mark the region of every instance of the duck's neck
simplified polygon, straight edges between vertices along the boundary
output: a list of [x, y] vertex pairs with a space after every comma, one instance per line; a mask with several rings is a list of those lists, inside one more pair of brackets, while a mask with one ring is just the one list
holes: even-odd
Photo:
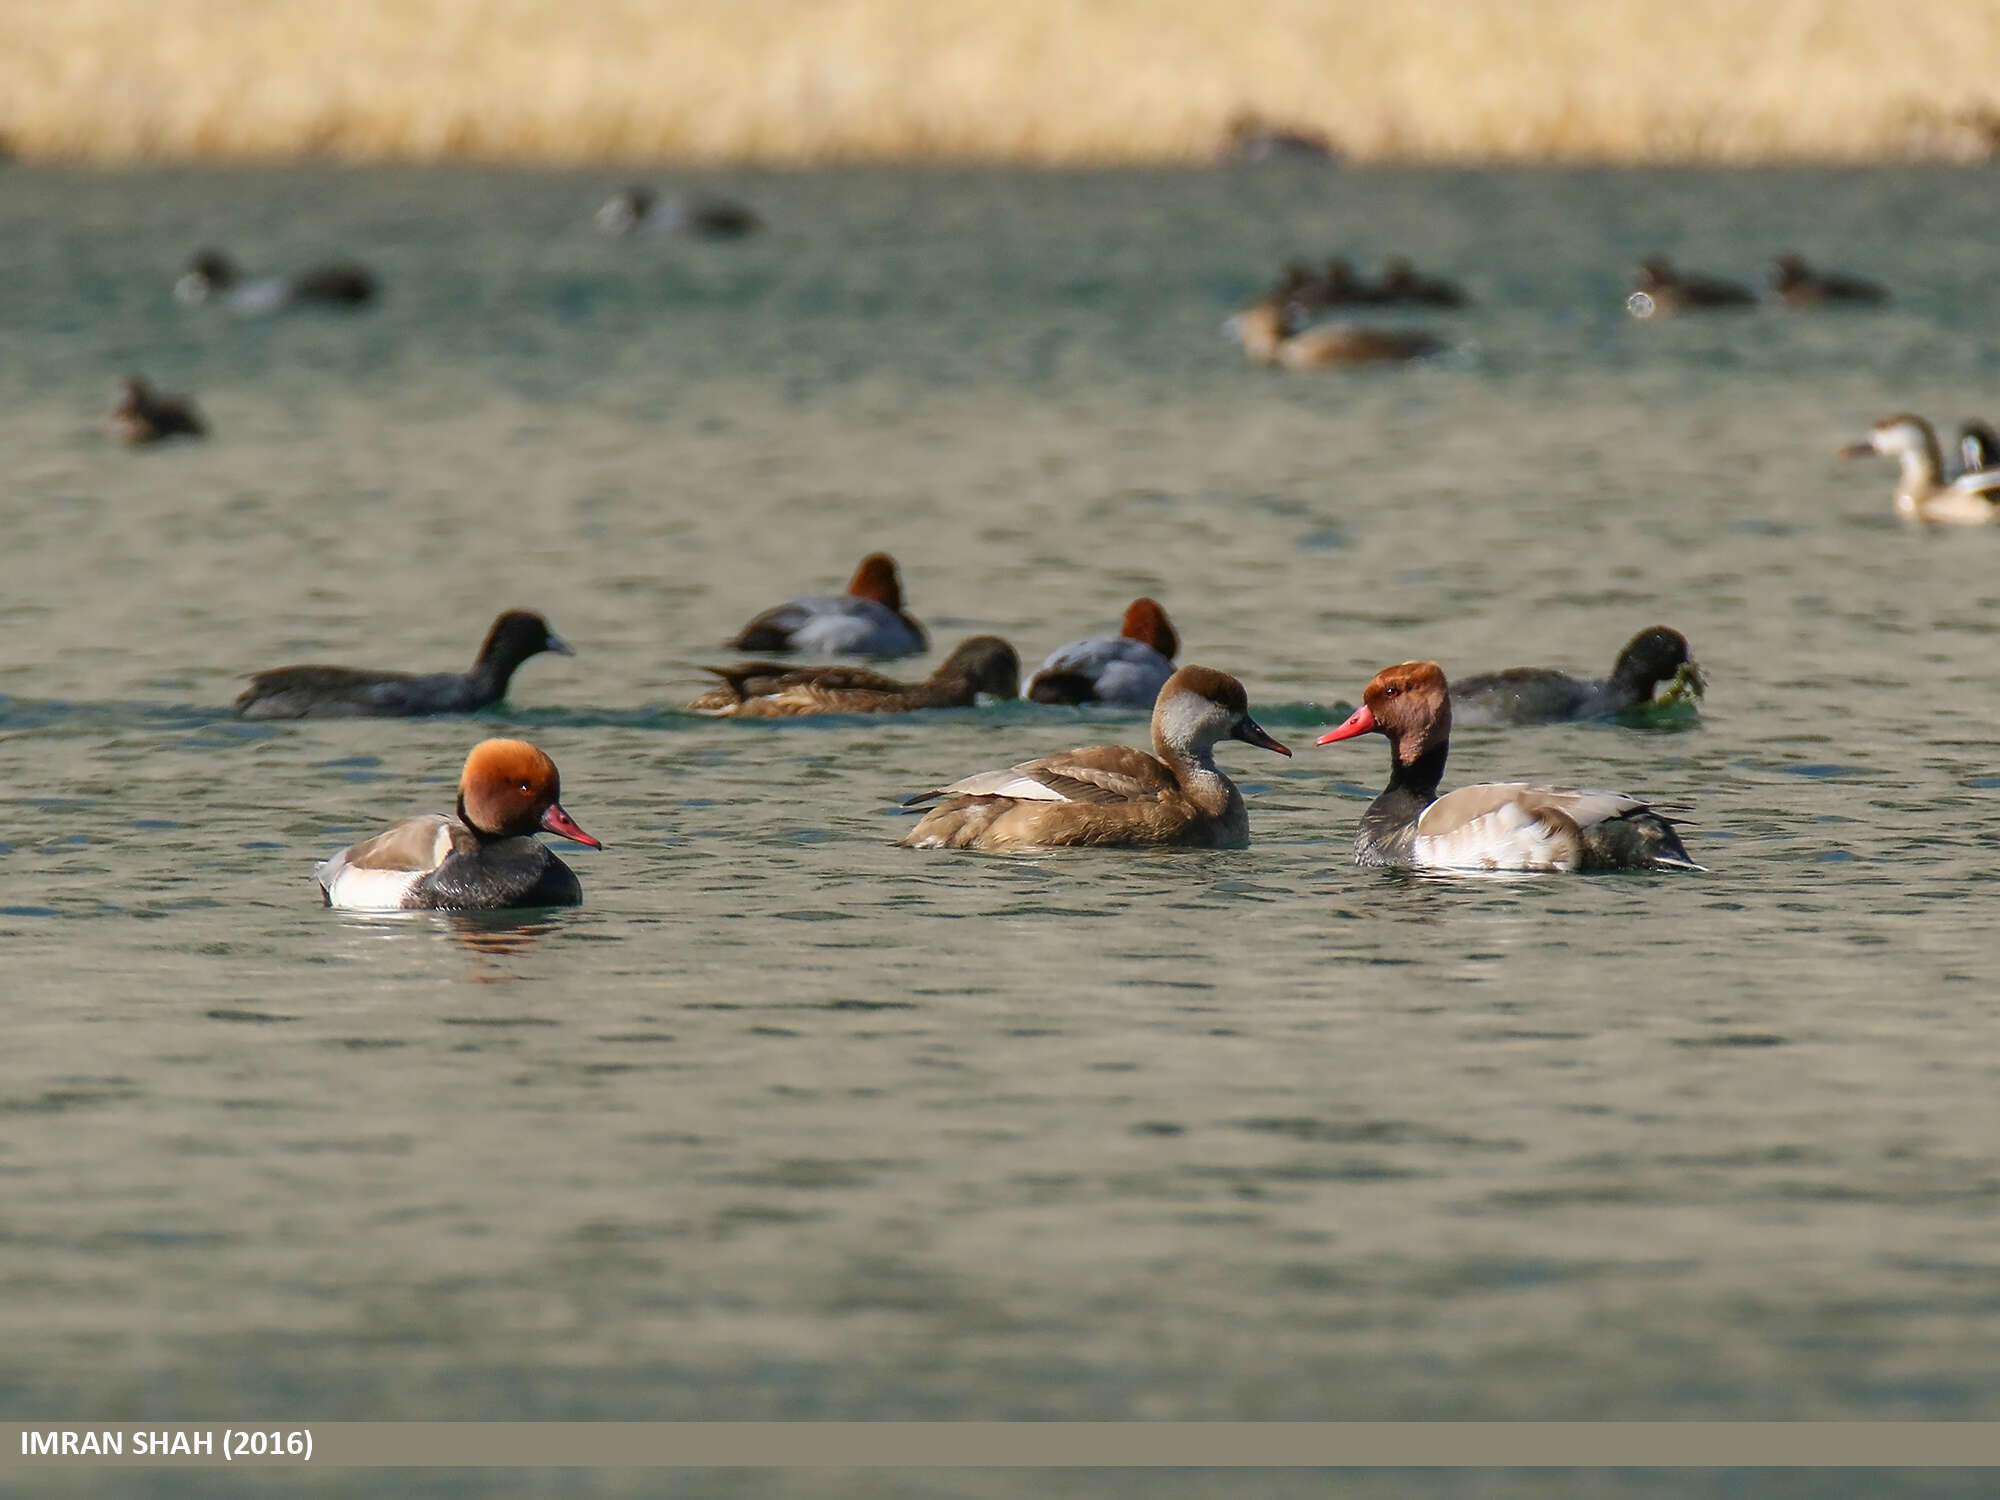
[[1183, 747], [1166, 743], [1156, 738], [1155, 752], [1170, 770], [1185, 796], [1204, 813], [1218, 818], [1224, 815], [1238, 794], [1235, 787], [1215, 763], [1212, 744], [1200, 744]]
[[1407, 866], [1412, 864], [1417, 822], [1426, 807], [1435, 800], [1445, 767], [1447, 744], [1441, 743], [1423, 750], [1415, 759], [1405, 764], [1392, 750], [1392, 770], [1388, 785], [1362, 816], [1355, 843], [1357, 864], [1378, 866]]
[[1934, 440], [1929, 442], [1912, 441], [1899, 450], [1900, 473], [1897, 498], [1911, 502], [1919, 501], [1937, 492], [1942, 486], [1942, 463]]

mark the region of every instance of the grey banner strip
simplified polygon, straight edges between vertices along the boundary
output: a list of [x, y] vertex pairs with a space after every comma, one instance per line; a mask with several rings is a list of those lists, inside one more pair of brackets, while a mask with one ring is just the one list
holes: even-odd
[[405, 1423], [65, 1422], [0, 1424], [0, 1471], [23, 1467], [284, 1465], [302, 1467], [1232, 1467], [1979, 1467], [2000, 1464], [2000, 1422], [1783, 1423], [1698, 1421], [1574, 1423], [997, 1423], [993, 1422]]

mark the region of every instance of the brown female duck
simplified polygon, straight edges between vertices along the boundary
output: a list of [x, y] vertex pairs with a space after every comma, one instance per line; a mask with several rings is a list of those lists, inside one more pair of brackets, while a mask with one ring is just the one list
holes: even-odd
[[981, 694], [1012, 700], [1019, 692], [1019, 660], [1012, 646], [995, 636], [976, 636], [963, 641], [925, 681], [908, 684], [860, 667], [828, 666], [794, 669], [772, 662], [750, 662], [727, 668], [705, 668], [723, 682], [687, 705], [690, 711], [716, 717], [779, 718], [834, 714], [904, 713], [927, 709], [971, 707]]
[[1159, 694], [1152, 717], [1153, 755], [1121, 745], [1079, 749], [966, 778], [909, 800], [911, 806], [942, 799], [902, 841], [903, 847], [1017, 851], [1076, 846], [1177, 846], [1234, 847], [1249, 843], [1247, 812], [1240, 792], [1215, 764], [1212, 749], [1220, 740], [1235, 739], [1289, 756], [1290, 752], [1250, 718], [1245, 691], [1238, 679], [1204, 666], [1186, 666], [1176, 672]]

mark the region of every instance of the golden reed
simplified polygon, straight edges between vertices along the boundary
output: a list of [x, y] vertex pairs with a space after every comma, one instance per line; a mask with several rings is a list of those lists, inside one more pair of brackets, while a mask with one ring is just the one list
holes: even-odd
[[2000, 0], [1066, 0], [0, 0], [0, 137], [24, 159], [479, 159], [522, 162], [984, 159], [1036, 163], [1183, 161], [1211, 158], [1240, 110], [1321, 136], [1359, 160], [1743, 161], [1988, 155], [2000, 137]]

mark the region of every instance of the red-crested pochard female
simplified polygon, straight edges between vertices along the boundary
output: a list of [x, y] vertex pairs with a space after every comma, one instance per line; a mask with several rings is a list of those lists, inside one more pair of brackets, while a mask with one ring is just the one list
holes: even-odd
[[1625, 644], [1608, 679], [1589, 679], [1551, 668], [1516, 668], [1458, 679], [1452, 686], [1453, 714], [1460, 725], [1522, 725], [1605, 717], [1652, 701], [1658, 683], [1675, 678], [1686, 666], [1697, 693], [1705, 684], [1685, 637], [1673, 629], [1655, 626], [1641, 632]]
[[1019, 686], [1019, 660], [1012, 646], [995, 636], [975, 636], [961, 643], [923, 683], [905, 683], [861, 667], [829, 666], [793, 669], [777, 663], [753, 662], [726, 668], [705, 668], [723, 682], [687, 705], [690, 711], [717, 717], [778, 718], [834, 714], [902, 713], [927, 709], [971, 707], [982, 693], [1000, 699], [1015, 699]]
[[1408, 361], [1436, 354], [1448, 347], [1444, 341], [1428, 333], [1409, 329], [1389, 329], [1335, 322], [1295, 329], [1293, 310], [1285, 300], [1268, 295], [1242, 309], [1225, 323], [1225, 331], [1239, 340], [1247, 356], [1254, 362], [1291, 369]]
[[1630, 796], [1609, 791], [1564, 789], [1527, 783], [1493, 783], [1463, 787], [1439, 797], [1452, 719], [1450, 695], [1444, 673], [1435, 662], [1409, 662], [1383, 669], [1366, 686], [1361, 704], [1344, 724], [1317, 739], [1321, 745], [1374, 732], [1390, 739], [1390, 783], [1363, 816], [1354, 847], [1357, 865], [1472, 871], [1566, 872], [1629, 869], [1696, 869], [1669, 820]]
[[1837, 304], [1880, 304], [1888, 301], [1888, 292], [1880, 283], [1844, 274], [1816, 271], [1798, 254], [1785, 254], [1774, 257], [1772, 280], [1773, 293], [1786, 305], [1797, 307]]
[[121, 400], [112, 413], [111, 422], [114, 435], [127, 446], [140, 446], [179, 436], [196, 437], [206, 436], [207, 426], [189, 398], [156, 392], [142, 375], [131, 375], [124, 382]]
[[1178, 651], [1179, 639], [1163, 608], [1151, 598], [1139, 598], [1126, 609], [1119, 635], [1092, 637], [1070, 643], [1052, 652], [1030, 680], [1024, 696], [1032, 701], [1055, 704], [1098, 704], [1150, 708], [1175, 670], [1172, 658]]
[[1190, 665], [1177, 671], [1158, 696], [1152, 719], [1153, 756], [1122, 745], [1078, 749], [1000, 770], [981, 773], [910, 799], [911, 806], [943, 798], [901, 842], [904, 847], [1021, 851], [1076, 846], [1150, 846], [1241, 847], [1249, 842], [1247, 815], [1241, 794], [1215, 764], [1212, 749], [1222, 739], [1237, 739], [1287, 756], [1291, 754], [1249, 716], [1246, 693], [1238, 679], [1210, 668]]
[[1968, 473], [1948, 484], [1943, 479], [1943, 460], [1936, 434], [1924, 417], [1900, 412], [1874, 422], [1867, 439], [1839, 448], [1840, 457], [1851, 458], [1875, 454], [1899, 459], [1900, 475], [1894, 503], [1898, 515], [1907, 520], [1944, 525], [1982, 525], [2000, 519], [2000, 470]]
[[1640, 263], [1634, 289], [1625, 304], [1633, 318], [1645, 320], [1693, 310], [1738, 309], [1754, 306], [1756, 299], [1751, 291], [1735, 283], [1703, 275], [1679, 273], [1664, 257], [1652, 257]]
[[601, 843], [579, 827], [560, 804], [560, 777], [554, 762], [534, 745], [512, 739], [489, 739], [475, 746], [463, 767], [455, 813], [421, 815], [400, 821], [377, 836], [344, 849], [316, 867], [316, 877], [328, 906], [366, 910], [461, 910], [580, 904], [582, 887], [574, 873], [533, 835], [542, 830], [597, 849]]
[[268, 314], [300, 305], [348, 310], [365, 306], [375, 298], [377, 288], [374, 276], [367, 268], [352, 262], [331, 262], [290, 275], [246, 280], [237, 265], [223, 252], [207, 248], [194, 255], [175, 287], [176, 300], [193, 307], [218, 298], [235, 311], [248, 315]]
[[801, 651], [833, 655], [859, 655], [885, 658], [919, 654], [928, 646], [925, 631], [904, 609], [902, 589], [895, 561], [885, 553], [873, 553], [861, 561], [844, 594], [802, 596], [777, 605], [753, 618], [728, 644], [739, 650], [771, 652]]
[[540, 614], [512, 609], [495, 618], [469, 672], [422, 674], [314, 665], [283, 667], [254, 674], [249, 687], [234, 701], [237, 714], [246, 719], [329, 717], [402, 717], [473, 712], [503, 699], [515, 669], [528, 658], [545, 651], [570, 657], [575, 649], [552, 632]]

